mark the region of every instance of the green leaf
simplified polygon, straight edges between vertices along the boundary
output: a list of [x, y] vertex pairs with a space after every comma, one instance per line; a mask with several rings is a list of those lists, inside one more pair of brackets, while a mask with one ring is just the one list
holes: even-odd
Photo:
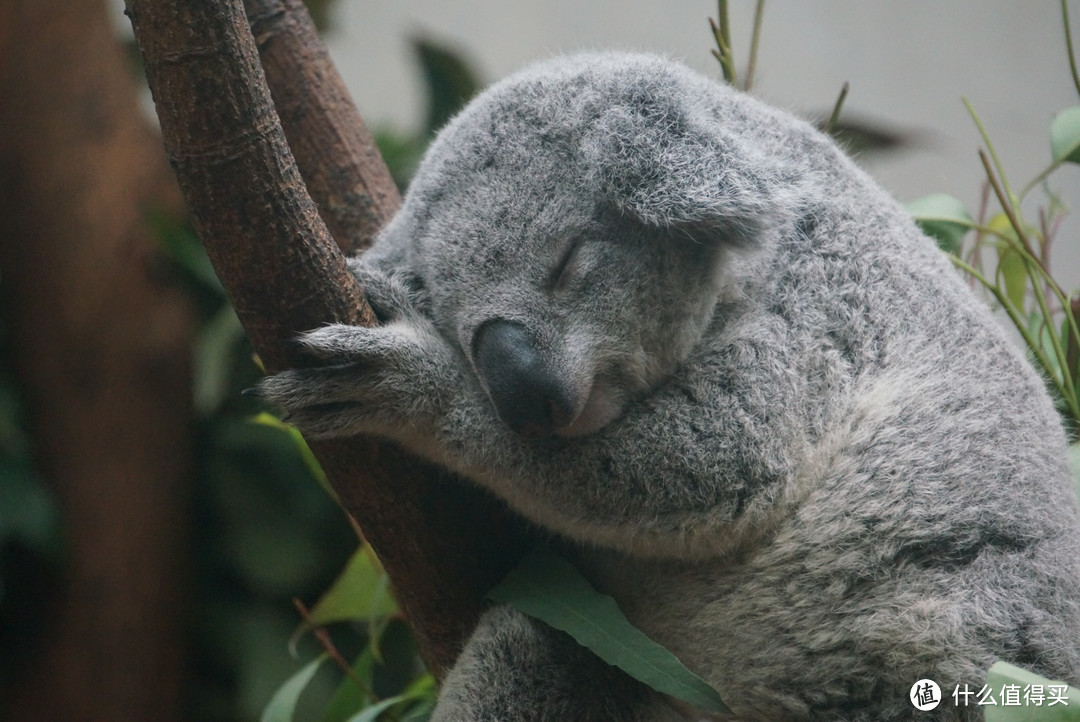
[[[373, 677], [375, 662], [375, 658], [370, 646], [366, 646], [352, 666], [353, 675], [347, 675], [342, 679], [327, 705], [320, 722], [344, 722], [359, 709], [366, 707], [372, 702], [369, 692], [373, 684]], [[357, 680], [362, 680], [367, 689], [358, 684]]]
[[389, 591], [388, 579], [379, 566], [369, 545], [363, 544], [352, 556], [339, 576], [311, 610], [309, 619], [313, 625], [318, 626], [344, 621], [366, 621], [392, 615], [397, 612], [397, 605]]
[[406, 698], [402, 695], [398, 695], [383, 700], [363, 710], [349, 719], [347, 722], [373, 722], [385, 711], [391, 707], [401, 702]]
[[1028, 276], [1025, 263], [1021, 254], [1013, 248], [1005, 246], [999, 246], [998, 272], [1003, 282], [1005, 293], [1016, 309], [1023, 312], [1026, 293]]
[[214, 316], [201, 330], [195, 346], [193, 383], [194, 389], [194, 407], [200, 414], [209, 415], [218, 409], [229, 390], [228, 385], [234, 354], [234, 350], [244, 337], [244, 331], [232, 306], [224, 303]]
[[1051, 148], [1053, 160], [1057, 163], [1064, 162], [1080, 163], [1080, 106], [1073, 106], [1062, 111], [1055, 117], [1050, 130]]
[[340, 506], [340, 500], [330, 483], [317, 459], [299, 430], [283, 421], [270, 413], [262, 412], [251, 418], [252, 422], [263, 426], [267, 426], [282, 431], [288, 435], [299, 453], [305, 465], [326, 493]]
[[261, 722], [291, 722], [300, 696], [323, 662], [328, 658], [325, 653], [305, 666], [290, 678], [277, 690], [264, 710], [261, 717]]
[[428, 101], [426, 128], [428, 134], [433, 133], [440, 128], [477, 93], [481, 86], [476, 74], [467, 61], [456, 51], [424, 38], [414, 38], [411, 44], [420, 64], [426, 82]]
[[1027, 268], [1021, 251], [1019, 238], [1007, 215], [1000, 212], [987, 223], [987, 228], [998, 238], [995, 245], [998, 257], [996, 276], [997, 281], [1007, 297], [1017, 310], [1023, 313], [1028, 279]]
[[[999, 661], [992, 666], [987, 675], [986, 685], [993, 689], [992, 695], [997, 705], [983, 705], [986, 722], [1080, 722], [1080, 690], [1060, 682], [1055, 682], [1015, 666]], [[1023, 705], [1023, 690], [1034, 685], [1042, 687], [1045, 699], [1041, 705], [1033, 704]], [[1049, 688], [1052, 685], [1068, 687], [1065, 696], [1068, 700], [1067, 704], [1058, 703], [1051, 706]], [[1019, 687], [1019, 706], [1003, 704], [1003, 693], [1006, 685], [1010, 685], [1014, 690]]]
[[425, 673], [412, 681], [402, 694], [403, 697], [411, 702], [411, 706], [406, 710], [398, 713], [402, 722], [420, 722], [428, 720], [437, 700], [438, 691], [433, 674]]
[[160, 214], [153, 214], [150, 220], [154, 227], [155, 233], [165, 254], [190, 278], [213, 293], [216, 297], [225, 298], [225, 293], [211, 262], [196, 234], [188, 228], [179, 224], [175, 220]]
[[907, 204], [906, 208], [924, 232], [936, 240], [940, 248], [948, 253], [959, 254], [964, 236], [976, 225], [961, 201], [947, 194], [937, 193], [914, 200]]
[[606, 662], [619, 668], [654, 689], [708, 711], [730, 713], [718, 692], [684, 666], [675, 656], [631, 625], [612, 598], [597, 592], [572, 564], [546, 549], [537, 549], [526, 556], [488, 595], [494, 601], [509, 604], [518, 610], [567, 633]]

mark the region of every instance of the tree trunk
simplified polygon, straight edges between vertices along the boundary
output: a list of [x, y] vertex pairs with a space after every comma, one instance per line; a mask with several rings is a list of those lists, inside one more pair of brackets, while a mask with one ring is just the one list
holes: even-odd
[[[334, 71], [298, 0], [249, 0], [248, 4], [286, 131], [281, 127], [240, 0], [209, 3], [196, 0], [128, 0], [128, 8], [154, 97], [167, 150], [201, 238], [255, 348], [271, 372], [301, 362], [291, 341], [297, 333], [331, 321], [368, 325], [375, 321], [337, 247], [365, 247], [376, 227], [369, 219], [385, 220], [396, 203], [396, 193], [382, 163], [369, 163], [372, 146]], [[343, 502], [383, 561], [429, 667], [438, 675], [452, 663], [478, 615], [484, 592], [503, 574], [522, 548], [521, 524], [504, 506], [474, 487], [394, 447], [366, 439], [317, 443], [312, 446]], [[297, 161], [285, 140], [293, 137]], [[336, 246], [326, 224], [339, 234]]]
[[39, 469], [53, 490], [62, 516], [66, 554], [61, 594], [46, 614], [47, 628], [34, 656], [23, 661], [23, 675], [3, 704], [19, 720], [180, 720], [184, 678], [185, 534], [191, 462], [189, 364], [190, 309], [181, 291], [168, 285], [146, 218], [151, 211], [177, 211], [179, 199], [159, 145], [139, 111], [137, 85], [100, 0], [10, 0], [0, 5], [0, 210], [4, 236], [0, 245], [0, 303], [11, 363], [25, 392]]

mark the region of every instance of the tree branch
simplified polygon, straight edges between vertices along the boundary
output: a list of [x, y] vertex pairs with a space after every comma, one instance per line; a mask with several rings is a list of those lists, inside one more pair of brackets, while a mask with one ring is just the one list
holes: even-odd
[[[164, 142], [200, 236], [256, 350], [271, 372], [302, 362], [290, 341], [297, 333], [331, 321], [369, 326], [375, 320], [307, 191], [276, 114], [240, 0], [126, 0], [161, 123]], [[386, 568], [427, 663], [438, 676], [452, 663], [481, 609], [483, 594], [505, 571], [522, 549], [521, 523], [484, 492], [390, 445], [360, 439], [312, 445], [348, 512], [355, 517]], [[345, 248], [364, 247], [396, 205], [396, 193], [385, 169], [371, 168], [372, 145], [298, 2], [249, 2], [277, 96], [300, 157], [300, 166]]]
[[393, 216], [400, 204], [400, 198], [393, 180], [301, 0], [245, 0], [245, 7], [278, 115], [307, 187], [331, 233], [345, 253], [354, 253], [367, 247], [378, 230]]

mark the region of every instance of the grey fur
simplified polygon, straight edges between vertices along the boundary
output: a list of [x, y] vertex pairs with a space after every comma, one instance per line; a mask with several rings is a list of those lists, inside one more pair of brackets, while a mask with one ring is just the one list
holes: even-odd
[[[956, 684], [981, 687], [987, 667], [1003, 658], [1054, 678], [1080, 682], [1080, 529], [1060, 422], [1038, 377], [903, 209], [818, 132], [789, 115], [657, 57], [594, 53], [545, 62], [493, 86], [448, 125], [429, 150], [400, 212], [363, 259], [352, 262], [385, 324], [373, 329], [330, 326], [306, 335], [303, 343], [327, 365], [273, 376], [262, 387], [310, 435], [375, 434], [395, 441], [488, 487], [532, 521], [577, 543], [581, 565], [600, 588], [614, 595], [632, 621], [714, 685], [741, 719], [905, 719], [914, 715], [907, 690], [926, 676], [950, 694]], [[615, 673], [557, 633], [506, 608], [487, 614], [446, 683], [436, 720], [682, 719], [676, 706]], [[519, 436], [499, 420], [518, 401], [534, 403]], [[956, 709], [948, 697], [937, 718], [976, 719], [981, 708]]]

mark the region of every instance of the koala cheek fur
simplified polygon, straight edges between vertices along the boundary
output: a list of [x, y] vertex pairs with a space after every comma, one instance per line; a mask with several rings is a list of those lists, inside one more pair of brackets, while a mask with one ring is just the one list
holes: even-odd
[[[1006, 660], [1053, 678], [1080, 684], [1080, 521], [1060, 423], [1040, 380], [929, 239], [920, 234], [903, 209], [818, 132], [791, 116], [659, 57], [610, 53], [557, 58], [514, 75], [484, 92], [440, 133], [417, 172], [401, 210], [367, 255], [351, 263], [386, 323], [375, 330], [328, 326], [304, 340], [325, 365], [266, 379], [265, 394], [289, 409], [300, 427], [323, 436], [364, 432], [390, 438], [475, 480], [538, 525], [564, 537], [582, 569], [635, 623], [718, 689], [739, 719], [901, 720], [914, 716], [907, 692], [919, 678], [978, 689], [993, 661]], [[508, 608], [488, 611], [447, 680], [435, 720], [668, 720], [694, 716], [594, 658], [566, 637]], [[938, 718], [979, 719], [980, 707], [952, 707], [946, 699]]]

